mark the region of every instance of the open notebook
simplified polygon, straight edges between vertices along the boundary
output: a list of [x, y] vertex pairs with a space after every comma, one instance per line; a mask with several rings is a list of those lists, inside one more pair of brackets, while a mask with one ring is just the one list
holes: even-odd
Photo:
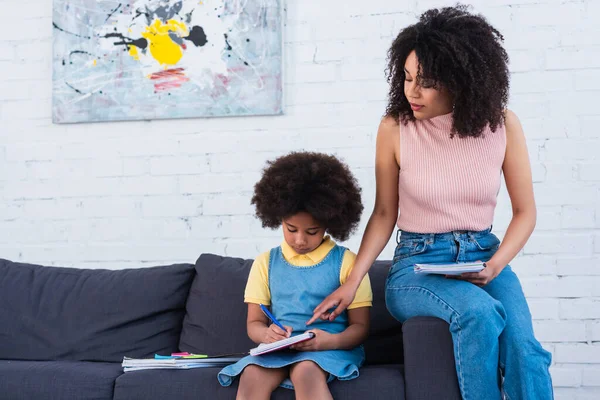
[[470, 263], [464, 263], [442, 264], [415, 264], [414, 269], [414, 273], [427, 274], [456, 275], [459, 275], [463, 273], [474, 272], [479, 272], [485, 268], [484, 263], [480, 262], [472, 262]]
[[306, 341], [311, 339], [316, 335], [312, 332], [305, 332], [305, 333], [285, 339], [277, 341], [272, 343], [266, 344], [261, 344], [257, 347], [250, 350], [250, 355], [255, 356], [261, 355], [280, 350], [287, 348], [295, 344]]

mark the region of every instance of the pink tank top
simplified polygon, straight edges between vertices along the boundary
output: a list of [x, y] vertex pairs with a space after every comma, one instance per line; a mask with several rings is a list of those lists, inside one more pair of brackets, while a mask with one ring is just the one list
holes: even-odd
[[452, 113], [425, 120], [419, 120], [400, 126], [399, 217], [397, 223], [398, 228], [404, 231], [420, 233], [441, 233], [456, 230], [484, 230], [491, 226], [501, 182], [502, 168], [506, 147], [506, 135], [505, 126], [499, 126], [494, 133], [488, 127], [484, 129], [483, 136], [460, 138], [457, 134], [451, 139]]

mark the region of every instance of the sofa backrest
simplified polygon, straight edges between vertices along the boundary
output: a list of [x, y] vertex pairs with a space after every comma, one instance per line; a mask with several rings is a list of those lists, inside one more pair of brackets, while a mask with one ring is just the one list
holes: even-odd
[[98, 270], [52, 267], [18, 263], [0, 259], [0, 359], [41, 360], [121, 361], [124, 356], [137, 357], [151, 356], [155, 353], [166, 354], [177, 351], [186, 300], [194, 275], [194, 265], [184, 264], [136, 269], [114, 270]]
[[[243, 301], [243, 295], [252, 260], [247, 260], [210, 254], [202, 254], [196, 262], [196, 275], [188, 298], [180, 343], [180, 350], [196, 353], [223, 354], [244, 352], [255, 346], [247, 336], [246, 329], [247, 306]], [[384, 290], [386, 278], [391, 262], [377, 261], [369, 271], [374, 297], [371, 319], [370, 335], [365, 344], [365, 348], [368, 364], [402, 363], [402, 348], [401, 325], [388, 312], [385, 305]]]

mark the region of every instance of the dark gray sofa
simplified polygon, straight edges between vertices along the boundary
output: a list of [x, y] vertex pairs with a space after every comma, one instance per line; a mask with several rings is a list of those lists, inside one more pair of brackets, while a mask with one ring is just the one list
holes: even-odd
[[[247, 351], [253, 345], [245, 334], [246, 307], [241, 298], [252, 261], [203, 253], [196, 263], [121, 270], [95, 270], [49, 267], [0, 260], [0, 399], [20, 400], [39, 399], [117, 399], [121, 400], [150, 399], [235, 399], [236, 387], [222, 388], [215, 379], [218, 369], [170, 370], [154, 370], [123, 373], [120, 364], [123, 356], [144, 357], [181, 351], [215, 354]], [[385, 307], [383, 289], [390, 262], [377, 262], [370, 272], [374, 295], [370, 336], [365, 345], [367, 360], [358, 379], [346, 382], [332, 382], [331, 389], [335, 399], [460, 399], [454, 365], [452, 345], [447, 324], [440, 320], [422, 317], [407, 321], [403, 327], [389, 315]], [[272, 399], [293, 399], [293, 391], [278, 388]]]

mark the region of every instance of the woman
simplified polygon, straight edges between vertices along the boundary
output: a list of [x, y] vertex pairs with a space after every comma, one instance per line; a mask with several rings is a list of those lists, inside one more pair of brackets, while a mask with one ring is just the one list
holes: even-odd
[[[525, 245], [535, 226], [536, 212], [529, 161], [524, 135], [517, 116], [506, 108], [509, 84], [508, 57], [502, 46], [502, 35], [481, 16], [470, 14], [463, 5], [426, 11], [417, 23], [402, 30], [389, 49], [388, 79], [390, 83], [389, 104], [378, 131], [376, 149], [376, 201], [351, 274], [345, 284], [328, 296], [315, 310], [309, 324], [319, 318], [335, 319], [351, 302], [363, 277], [387, 243], [396, 223], [400, 233], [392, 267], [386, 283], [386, 303], [391, 314], [401, 322], [415, 316], [434, 316], [448, 321], [452, 335], [460, 390], [465, 400], [501, 398], [500, 380], [507, 399], [553, 399], [551, 379], [548, 370], [551, 358], [534, 337], [530, 313], [518, 279], [508, 264]], [[454, 279], [438, 275], [414, 274], [415, 263], [448, 263], [484, 261], [486, 266], [481, 272], [464, 274]], [[502, 173], [512, 204], [513, 216], [501, 244], [491, 229]]]

